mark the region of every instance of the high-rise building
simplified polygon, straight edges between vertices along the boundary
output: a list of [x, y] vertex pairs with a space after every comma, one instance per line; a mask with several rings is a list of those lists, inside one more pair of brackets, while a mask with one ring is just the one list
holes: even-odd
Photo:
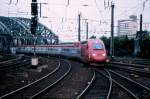
[[123, 20], [119, 20], [118, 23], [118, 36], [123, 36], [127, 35], [129, 38], [137, 36], [136, 35], [137, 30], [138, 32], [138, 28], [137, 17], [133, 15], [128, 18], [130, 19]]

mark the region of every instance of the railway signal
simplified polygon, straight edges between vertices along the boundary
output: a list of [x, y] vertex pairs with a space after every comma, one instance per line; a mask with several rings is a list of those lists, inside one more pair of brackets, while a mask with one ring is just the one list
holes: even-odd
[[37, 40], [36, 33], [37, 26], [38, 16], [38, 11], [37, 4], [37, 0], [32, 0], [31, 7], [31, 33], [32, 33], [34, 37], [34, 57], [32, 57], [31, 62], [31, 63], [33, 66], [37, 66], [38, 64], [38, 59], [35, 55], [36, 55], [36, 50], [35, 52], [36, 48], [35, 49], [36, 42], [36, 38]]
[[37, 0], [32, 0], [31, 7], [31, 33], [34, 35], [36, 35], [37, 22], [38, 18], [38, 13], [37, 4]]

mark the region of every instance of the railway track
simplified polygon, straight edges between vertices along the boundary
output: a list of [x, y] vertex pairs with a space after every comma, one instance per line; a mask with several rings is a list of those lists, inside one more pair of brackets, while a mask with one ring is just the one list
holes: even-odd
[[103, 70], [98, 70], [98, 72], [102, 74], [104, 76], [109, 79], [111, 79], [112, 83], [111, 85], [111, 89], [112, 89], [109, 94], [109, 98], [106, 99], [112, 98], [110, 99], [133, 99], [134, 97], [134, 96], [127, 88], [122, 85], [112, 77], [112, 74], [106, 69]]
[[113, 61], [117, 62], [128, 63], [133, 64], [146, 65], [150, 65], [150, 59], [142, 59], [138, 58], [140, 59], [136, 58], [126, 58], [128, 57], [120, 58], [118, 57], [113, 59], [115, 60]]
[[[115, 74], [117, 73], [111, 70], [105, 70], [108, 71], [110, 73], [113, 84], [111, 95], [111, 97], [110, 95], [111, 99], [149, 99], [149, 94], [146, 93], [147, 89], [145, 89], [145, 87], [141, 85], [140, 85], [134, 81], [133, 81], [126, 77], [123, 77], [123, 76], [119, 74]], [[108, 74], [105, 73], [101, 71], [101, 72], [105, 77], [109, 78]]]
[[132, 73], [128, 72], [121, 70], [123, 71], [117, 70], [113, 70], [116, 72], [120, 74], [133, 80], [147, 87], [148, 90], [150, 87], [150, 81], [149, 77], [139, 75], [135, 73]]
[[148, 59], [136, 59], [132, 61], [130, 61], [130, 63], [135, 64], [146, 65], [150, 65], [150, 60]]
[[93, 99], [91, 98], [98, 99], [109, 99], [110, 97], [111, 90], [112, 88], [112, 84], [111, 75], [107, 72], [109, 76], [109, 78], [105, 78], [98, 70], [94, 69], [93, 70], [93, 76], [91, 80], [88, 84], [87, 86], [76, 99], [82, 98], [85, 99]]
[[127, 66], [130, 67], [128, 66], [133, 67], [142, 69], [149, 68], [150, 68], [150, 65], [144, 65], [138, 64], [128, 63], [116, 62], [110, 62], [110, 64], [119, 65], [123, 66]]
[[129, 72], [134, 72], [139, 74], [145, 76], [149, 77], [150, 72], [149, 68], [150, 70], [150, 66], [141, 65], [137, 64], [131, 64], [125, 63], [115, 62], [111, 62], [110, 65], [109, 63], [107, 67], [106, 65], [106, 67], [114, 69], [117, 68], [121, 70], [123, 70]]
[[145, 65], [133, 64], [117, 62], [111, 62], [108, 67], [110, 69], [112, 69], [108, 71], [111, 73], [113, 79], [117, 81], [120, 81], [118, 82], [117, 83], [124, 86], [126, 90], [128, 90], [131, 94], [132, 97], [138, 99], [149, 99], [150, 97], [150, 85], [149, 80], [150, 82], [149, 75], [150, 73], [149, 68], [150, 66]]
[[[95, 74], [100, 73], [108, 79], [103, 80], [105, 79], [101, 76], [100, 75], [101, 82], [99, 82], [96, 84], [96, 81], [93, 81], [90, 86], [85, 93], [84, 91], [85, 94], [82, 95], [82, 98], [88, 99], [95, 98], [110, 99], [111, 96], [111, 99], [119, 99], [117, 98], [122, 99], [150, 99], [150, 86], [147, 80], [147, 83], [142, 82], [142, 79], [141, 81], [134, 79], [132, 79], [126, 75], [123, 75], [124, 73], [120, 71], [119, 73], [113, 70], [107, 69], [102, 70], [98, 70], [96, 69], [97, 73], [96, 72]], [[103, 93], [94, 94], [94, 91], [97, 89], [101, 90], [101, 92], [105, 92], [102, 94]], [[104, 83], [108, 85], [104, 85], [102, 85], [106, 88], [104, 89], [97, 86], [97, 85], [101, 85], [101, 83], [103, 83], [106, 82]], [[108, 90], [108, 86], [110, 83], [109, 92]], [[109, 84], [108, 84], [108, 80], [109, 80]], [[109, 94], [106, 95], [106, 93], [107, 93]], [[105, 93], [105, 95], [103, 94]]]
[[3, 64], [11, 62], [22, 58], [23, 56], [22, 55], [16, 56], [12, 56], [6, 55], [8, 56], [2, 56], [2, 58], [0, 60], [0, 64]]
[[123, 87], [127, 90], [125, 91], [129, 90], [128, 91], [133, 98], [138, 99], [149, 99], [150, 97], [150, 89], [146, 86], [137, 82], [136, 81], [129, 78], [125, 76], [123, 76], [123, 75], [112, 70], [108, 70], [112, 76], [112, 77], [116, 82], [117, 80], [117, 83], [123, 86], [125, 86]]
[[15, 56], [7, 55], [0, 55], [0, 63], [3, 62], [17, 58]]
[[22, 56], [20, 56], [17, 58], [6, 61], [0, 62], [0, 71], [2, 71], [13, 70], [13, 69], [25, 66], [29, 66], [30, 64], [30, 59], [27, 57], [25, 57], [21, 55]]
[[9, 99], [34, 99], [34, 98], [36, 99], [40, 97], [42, 97], [43, 93], [44, 94], [52, 87], [60, 81], [70, 72], [71, 68], [71, 66], [68, 61], [62, 61], [61, 59], [61, 62], [58, 67], [59, 68], [57, 68], [53, 71], [45, 76], [27, 85], [18, 89], [4, 95], [0, 97], [0, 99], [6, 99], [4, 98]]
[[[88, 87], [93, 77], [93, 73], [92, 69], [86, 67], [82, 64], [78, 62], [72, 61], [70, 61], [70, 62], [72, 66], [71, 70], [68, 76], [66, 77], [49, 91], [47, 94], [42, 97], [42, 99], [75, 99], [80, 95], [82, 91], [86, 89], [87, 85]], [[40, 97], [39, 99], [41, 99]]]

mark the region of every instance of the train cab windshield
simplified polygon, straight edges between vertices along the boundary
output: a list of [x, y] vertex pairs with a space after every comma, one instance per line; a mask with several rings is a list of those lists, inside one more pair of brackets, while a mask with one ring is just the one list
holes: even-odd
[[94, 43], [92, 47], [93, 47], [93, 50], [103, 50], [104, 48], [102, 44], [98, 43]]

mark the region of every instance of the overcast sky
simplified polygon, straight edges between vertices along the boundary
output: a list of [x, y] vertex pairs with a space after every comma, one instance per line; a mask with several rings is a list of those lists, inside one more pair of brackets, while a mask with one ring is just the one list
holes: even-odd
[[[110, 11], [111, 13], [110, 7], [108, 7], [108, 0], [69, 0], [69, 4], [67, 0], [36, 0], [40, 3], [48, 3], [46, 4], [42, 4], [42, 16], [43, 17], [38, 20], [43, 23], [48, 27], [58, 34], [59, 34], [61, 40], [65, 40], [68, 41], [73, 40], [73, 41], [77, 40], [78, 16], [79, 13], [81, 13], [81, 18], [84, 19], [88, 19], [90, 36], [93, 35], [100, 36], [105, 35], [109, 36], [110, 28]], [[150, 1], [148, 0], [113, 0], [113, 1], [115, 5], [115, 26], [117, 26], [117, 20], [123, 19], [127, 19], [131, 15], [137, 15], [137, 16], [139, 20], [139, 16], [142, 12], [143, 16], [143, 21], [145, 22], [149, 22], [150, 24], [150, 14], [148, 10], [150, 10]], [[31, 0], [1, 0], [0, 13], [1, 16], [6, 16], [23, 17], [30, 18]], [[85, 33], [86, 27], [85, 29], [86, 21], [82, 19], [81, 26], [81, 30], [82, 38], [85, 39]], [[104, 1], [105, 1], [105, 7], [104, 5]], [[143, 2], [145, 2], [144, 6]]]

